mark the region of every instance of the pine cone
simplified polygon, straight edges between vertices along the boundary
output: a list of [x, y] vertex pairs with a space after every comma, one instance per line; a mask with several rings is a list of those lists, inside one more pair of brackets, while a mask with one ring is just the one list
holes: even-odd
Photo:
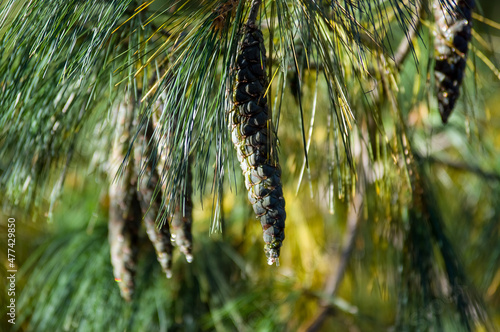
[[[149, 160], [146, 165], [142, 180], [138, 185], [138, 196], [148, 237], [154, 246], [157, 258], [168, 279], [172, 276], [173, 247], [170, 240], [171, 237], [168, 220], [159, 228], [155, 227], [157, 218], [162, 212], [162, 190], [155, 192], [159, 183], [159, 176], [157, 171], [154, 167], [152, 160]], [[143, 155], [150, 156], [152, 153], [152, 142], [149, 142], [153, 136], [153, 129], [150, 123], [145, 136], [142, 132], [138, 135], [134, 148], [135, 158], [135, 172], [138, 179], [142, 169], [141, 162]]]
[[[233, 96], [234, 106], [229, 115], [232, 134], [232, 140], [236, 148], [238, 159], [242, 168], [249, 199], [258, 218], [260, 218], [264, 234], [265, 250], [270, 266], [275, 262], [279, 265], [280, 248], [284, 239], [284, 230], [286, 217], [284, 200], [281, 182], [281, 171], [276, 154], [276, 148], [268, 127], [269, 118], [267, 100], [265, 95], [268, 84], [265, 73], [265, 50], [262, 32], [254, 25], [245, 25], [245, 33], [236, 62], [236, 70], [237, 82], [234, 89]], [[270, 154], [271, 150], [274, 154], [272, 161]]]
[[140, 207], [138, 202], [132, 165], [123, 165], [123, 172], [117, 177], [118, 170], [124, 159], [130, 143], [130, 134], [134, 113], [134, 108], [130, 105], [121, 105], [116, 112], [116, 134], [114, 139], [110, 163], [109, 176], [110, 180], [109, 195], [110, 200], [109, 213], [109, 229], [108, 238], [110, 245], [110, 252], [114, 275], [115, 279], [118, 283], [122, 297], [126, 300], [130, 301], [134, 291], [135, 286], [134, 279], [137, 262], [140, 223], [141, 219]]
[[122, 297], [126, 300], [130, 301], [135, 288], [135, 282], [134, 280], [137, 262], [140, 222], [141, 218], [140, 209], [135, 189], [133, 186], [126, 188], [120, 185], [112, 185], [110, 188], [110, 200], [109, 229], [108, 238], [110, 245], [111, 260], [115, 279], [118, 283]]
[[[174, 199], [171, 194], [167, 192], [166, 183], [162, 183], [162, 191], [164, 195], [167, 195], [167, 199], [173, 200], [176, 199], [176, 204], [175, 211], [171, 220], [172, 231], [170, 240], [172, 245], [178, 246], [180, 250], [185, 256], [187, 261], [191, 263], [193, 259], [192, 252], [192, 173], [191, 169], [192, 165], [192, 158], [189, 158], [186, 179], [181, 181], [186, 181], [185, 192], [183, 184], [179, 184], [180, 189]], [[172, 124], [170, 129], [172, 132], [168, 132], [166, 137], [161, 137], [158, 145], [164, 147], [159, 152], [159, 162], [156, 167], [158, 175], [170, 169], [167, 159], [169, 152], [168, 143], [170, 139], [169, 135], [173, 135], [173, 128], [177, 128], [177, 119], [173, 116], [170, 120]], [[158, 113], [153, 118], [155, 126], [159, 126], [159, 122]]]
[[475, 0], [451, 0], [451, 8], [443, 8], [439, 0], [436, 0], [435, 7], [436, 28], [435, 43], [435, 77], [437, 88], [438, 107], [443, 123], [447, 122], [450, 115], [459, 96], [459, 89], [465, 73], [468, 48], [471, 38], [472, 12], [475, 6]]

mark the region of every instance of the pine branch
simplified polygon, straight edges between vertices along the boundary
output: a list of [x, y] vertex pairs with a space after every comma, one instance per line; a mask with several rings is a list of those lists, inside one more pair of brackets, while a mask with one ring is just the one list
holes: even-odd
[[[1, 37], [0, 49], [3, 55], [0, 61], [0, 77], [3, 87], [0, 91], [0, 156], [11, 161], [1, 176], [1, 184], [11, 201], [28, 207], [39, 204], [44, 193], [46, 185], [60, 173], [64, 177], [64, 169], [59, 165], [67, 164], [71, 149], [80, 153], [84, 141], [84, 137], [102, 124], [102, 118], [106, 118], [109, 101], [116, 97], [116, 91], [110, 91], [109, 87], [115, 84], [113, 74], [115, 67], [108, 63], [109, 58], [113, 58], [123, 50], [116, 46], [117, 39], [124, 37], [118, 34], [112, 35], [110, 30], [119, 20], [129, 1], [114, 3], [67, 1], [63, 2], [35, 0], [20, 8], [14, 20]], [[57, 191], [52, 195], [57, 198]]]
[[[438, 247], [444, 262], [447, 279], [451, 289], [451, 298], [460, 316], [462, 324], [468, 331], [472, 331], [474, 323], [478, 322], [488, 325], [488, 320], [484, 305], [474, 289], [467, 279], [466, 275], [451, 243], [445, 234], [440, 211], [424, 171], [416, 159], [404, 132], [402, 138], [402, 145], [412, 190], [412, 204], [410, 210], [410, 225], [416, 232], [408, 234], [414, 248], [410, 248], [410, 264], [420, 270], [421, 287], [424, 291], [424, 300], [432, 299], [431, 283], [433, 279], [430, 272], [434, 263], [432, 257], [432, 244], [429, 240], [430, 234], [433, 241]], [[412, 234], [417, 237], [411, 238]]]
[[[440, 250], [444, 263], [447, 276], [451, 289], [451, 297], [460, 315], [461, 321], [464, 326], [467, 330], [472, 331], [474, 323], [484, 324], [489, 329], [491, 326], [489, 318], [483, 302], [476, 290], [468, 279], [467, 275], [453, 245], [448, 238], [446, 234], [440, 212], [436, 204], [433, 191], [427, 178], [423, 178], [420, 185], [422, 186], [423, 192], [422, 200], [424, 205], [423, 209], [427, 215], [429, 225], [432, 235]], [[421, 170], [421, 174], [425, 173]]]
[[496, 181], [500, 181], [500, 175], [496, 172], [487, 171], [479, 167], [479, 166], [467, 163], [463, 163], [447, 160], [440, 159], [436, 157], [432, 156], [424, 156], [415, 152], [416, 157], [424, 162], [428, 162], [432, 164], [436, 164], [460, 171], [472, 173], [478, 176], [487, 180]]

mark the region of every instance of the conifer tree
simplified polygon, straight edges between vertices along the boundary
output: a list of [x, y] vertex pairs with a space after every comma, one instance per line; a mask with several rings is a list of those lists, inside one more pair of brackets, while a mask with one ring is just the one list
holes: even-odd
[[[482, 140], [488, 117], [498, 117], [482, 103], [490, 92], [477, 76], [494, 74], [497, 85], [499, 75], [486, 34], [475, 25], [498, 28], [498, 24], [478, 14], [487, 1], [459, 0], [320, 1], [306, 0], [192, 0], [26, 1], [5, 0], [0, 9], [0, 183], [5, 210], [13, 206], [27, 214], [57, 216], [65, 201], [66, 179], [82, 178], [106, 192], [100, 202], [99, 222], [59, 236], [37, 251], [25, 269], [28, 280], [20, 302], [25, 313], [20, 319], [30, 330], [101, 330], [115, 326], [119, 330], [242, 330], [323, 329], [332, 317], [331, 328], [344, 328], [351, 319], [362, 330], [373, 321], [373, 330], [485, 329], [493, 329], [490, 304], [498, 293], [500, 251], [490, 236], [500, 240], [497, 205], [498, 181], [493, 134]], [[390, 321], [363, 305], [378, 286], [382, 295], [377, 305], [390, 306]], [[260, 218], [266, 262], [282, 266], [263, 268], [262, 239], [257, 244], [249, 221]], [[197, 227], [217, 232], [224, 227], [223, 241], [196, 232]], [[471, 250], [484, 254], [484, 262], [474, 269]], [[332, 249], [341, 247], [338, 266], [333, 266]], [[454, 227], [452, 220], [468, 217], [471, 223]], [[94, 308], [108, 306], [110, 315], [97, 315]], [[202, 211], [210, 210], [211, 217], [194, 220]], [[178, 250], [191, 265], [176, 260]], [[338, 243], [346, 222], [345, 244]], [[119, 286], [106, 287], [113, 275]], [[443, 188], [457, 188], [452, 197]], [[51, 310], [62, 312], [49, 319]], [[95, 267], [84, 264], [92, 257]], [[228, 210], [226, 199], [235, 205]], [[458, 156], [462, 162], [447, 161]]]

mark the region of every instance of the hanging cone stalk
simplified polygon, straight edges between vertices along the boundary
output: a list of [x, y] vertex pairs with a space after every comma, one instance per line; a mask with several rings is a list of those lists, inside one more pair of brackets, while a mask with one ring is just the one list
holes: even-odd
[[[173, 247], [170, 240], [171, 237], [168, 220], [162, 225], [156, 226], [157, 217], [162, 214], [162, 190], [156, 192], [159, 181], [159, 176], [157, 171], [154, 167], [152, 160], [149, 160], [145, 166], [142, 179], [138, 184], [138, 196], [140, 205], [144, 219], [144, 223], [148, 237], [154, 246], [157, 258], [168, 279], [172, 276]], [[142, 155], [151, 156], [152, 152], [152, 140], [154, 130], [150, 122], [148, 125], [146, 135], [141, 131], [134, 146], [135, 160], [135, 170], [137, 178], [141, 178], [140, 175], [143, 169], [141, 163]]]
[[442, 6], [441, 1], [436, 0], [434, 7], [435, 11], [436, 26], [435, 47], [435, 77], [437, 88], [438, 107], [443, 123], [446, 123], [452, 111], [459, 96], [459, 89], [465, 73], [467, 56], [469, 45], [471, 38], [472, 12], [475, 6], [475, 0], [450, 0], [450, 6]]
[[109, 207], [109, 229], [108, 238], [110, 245], [111, 262], [115, 279], [118, 283], [122, 297], [127, 301], [131, 301], [135, 286], [134, 278], [137, 264], [138, 245], [139, 239], [138, 234], [140, 227], [141, 213], [136, 191], [132, 165], [124, 165], [123, 171], [120, 176], [116, 176], [120, 165], [124, 159], [130, 143], [130, 133], [133, 116], [133, 107], [129, 105], [121, 105], [118, 111], [117, 118], [117, 134], [114, 140], [110, 165], [109, 177], [111, 182], [109, 189], [110, 206]]
[[[232, 140], [236, 148], [238, 159], [242, 168], [249, 199], [257, 216], [260, 220], [264, 233], [265, 251], [270, 266], [274, 263], [279, 264], [280, 248], [284, 239], [284, 232], [286, 213], [281, 181], [281, 171], [276, 154], [276, 147], [270, 130], [267, 100], [265, 95], [268, 84], [265, 73], [265, 52], [264, 41], [262, 33], [254, 24], [261, 1], [253, 0], [249, 18], [245, 27], [245, 32], [236, 61], [236, 83], [233, 94], [234, 106], [229, 115], [230, 126], [232, 133]], [[271, 159], [271, 150], [274, 154]]]

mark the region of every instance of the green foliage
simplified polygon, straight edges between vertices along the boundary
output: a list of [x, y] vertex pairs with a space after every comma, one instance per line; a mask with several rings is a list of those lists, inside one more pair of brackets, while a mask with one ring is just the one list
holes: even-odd
[[[106, 226], [101, 219], [90, 234], [84, 229], [78, 228], [74, 231], [62, 233], [51, 239], [36, 252], [32, 254], [29, 261], [24, 266], [24, 271], [29, 271], [32, 276], [19, 301], [20, 314], [18, 326], [23, 326], [28, 330], [46, 331], [67, 330], [78, 331], [101, 330], [116, 331], [148, 329], [162, 331], [196, 331], [202, 329], [220, 328], [240, 330], [268, 322], [266, 328], [277, 328], [278, 321], [265, 319], [270, 313], [265, 310], [277, 301], [271, 297], [270, 285], [258, 285], [259, 292], [253, 292], [256, 286], [240, 268], [234, 260], [244, 261], [228, 244], [208, 239], [201, 239], [200, 250], [194, 254], [197, 258], [192, 265], [179, 265], [174, 271], [174, 277], [169, 280], [165, 279], [151, 247], [143, 251], [138, 269], [136, 296], [131, 304], [124, 302], [115, 284], [109, 259]], [[256, 307], [256, 299], [265, 303]]]
[[0, 93], [1, 103], [0, 125], [1, 159], [13, 161], [2, 165], [2, 184], [7, 196], [16, 204], [32, 204], [34, 199], [43, 194], [47, 179], [57, 177], [54, 168], [64, 177], [69, 163], [82, 138], [92, 132], [97, 121], [101, 121], [107, 117], [107, 108], [112, 105], [118, 93], [112, 89], [115, 64], [111, 61], [121, 53], [117, 45], [126, 35], [111, 35], [113, 28], [119, 21], [131, 1], [95, 2], [67, 1], [32, 1], [17, 12], [17, 17], [2, 36], [0, 72], [2, 85]]

